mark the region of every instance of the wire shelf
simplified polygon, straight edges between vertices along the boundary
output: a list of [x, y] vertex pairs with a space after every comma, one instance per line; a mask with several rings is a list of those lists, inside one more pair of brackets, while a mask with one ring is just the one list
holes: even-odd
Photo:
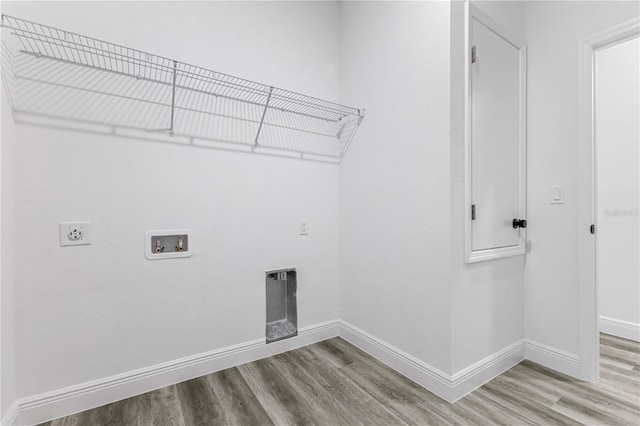
[[16, 109], [42, 115], [151, 131], [165, 131], [171, 134], [246, 145], [252, 148], [270, 149], [315, 155], [341, 159], [364, 117], [364, 110], [346, 106], [211, 70], [127, 47], [9, 16], [2, 15], [2, 26], [9, 31], [18, 52], [14, 53], [3, 41], [3, 68], [10, 67], [13, 72], [9, 79], [15, 84], [13, 97]]

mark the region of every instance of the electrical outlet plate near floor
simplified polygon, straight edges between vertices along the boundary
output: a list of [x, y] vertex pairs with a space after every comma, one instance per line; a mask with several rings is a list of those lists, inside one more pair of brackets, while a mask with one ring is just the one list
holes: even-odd
[[89, 245], [91, 244], [92, 229], [91, 228], [91, 222], [87, 221], [83, 221], [79, 222], [63, 222], [59, 223], [60, 242], [60, 246], [66, 246]]

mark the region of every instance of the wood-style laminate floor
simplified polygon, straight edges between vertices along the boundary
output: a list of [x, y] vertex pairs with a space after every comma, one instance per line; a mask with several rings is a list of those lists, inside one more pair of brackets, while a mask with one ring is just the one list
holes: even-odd
[[46, 423], [45, 426], [80, 425], [316, 425], [520, 425], [640, 425], [640, 343], [601, 334], [601, 381], [595, 384], [581, 382], [528, 361], [524, 361], [454, 404], [449, 404], [341, 339], [337, 338], [202, 377]]

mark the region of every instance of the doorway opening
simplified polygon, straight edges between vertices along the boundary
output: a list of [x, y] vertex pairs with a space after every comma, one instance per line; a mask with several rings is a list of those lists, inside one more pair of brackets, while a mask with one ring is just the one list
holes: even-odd
[[[613, 267], [602, 262], [617, 262], [615, 251], [626, 249], [615, 238], [620, 222], [603, 220], [610, 218], [637, 215], [637, 207], [626, 205], [635, 202], [617, 193], [624, 187], [624, 192], [635, 191], [637, 201], [638, 179], [632, 182], [633, 168], [637, 171], [639, 159], [637, 148], [637, 115], [638, 91], [626, 90], [618, 87], [622, 78], [628, 78], [633, 69], [621, 69], [619, 61], [629, 61], [627, 49], [632, 50], [640, 33], [640, 19], [634, 19], [588, 39], [582, 43], [580, 92], [579, 181], [579, 225], [580, 341], [580, 379], [593, 382], [598, 380], [600, 375], [600, 317], [612, 300], [600, 301], [602, 274]], [[638, 273], [637, 255], [632, 264], [626, 264], [625, 280]], [[620, 163], [621, 150], [628, 149], [627, 138], [635, 138], [636, 146], [623, 156], [625, 167]], [[637, 244], [640, 236], [636, 228], [634, 239], [628, 239], [627, 246]], [[606, 183], [598, 179], [601, 174], [612, 181]], [[626, 176], [626, 182], [619, 182], [620, 173]], [[609, 283], [621, 277], [607, 277]], [[607, 231], [607, 238], [601, 239], [602, 231]], [[629, 254], [633, 253], [633, 247], [626, 247]], [[637, 86], [637, 50], [635, 78]], [[612, 207], [611, 203], [616, 204], [616, 198], [620, 207]], [[633, 233], [631, 229], [627, 229], [626, 236]], [[630, 104], [622, 107], [619, 102]], [[635, 102], [636, 112], [631, 111]]]
[[635, 38], [595, 51], [594, 97], [595, 127], [595, 218], [598, 231], [595, 235], [596, 255], [596, 286], [598, 293], [598, 323], [600, 332], [626, 339], [640, 340], [640, 270], [638, 266], [640, 234], [639, 220], [640, 176], [639, 172], [640, 158], [639, 144], [640, 134], [640, 38]]

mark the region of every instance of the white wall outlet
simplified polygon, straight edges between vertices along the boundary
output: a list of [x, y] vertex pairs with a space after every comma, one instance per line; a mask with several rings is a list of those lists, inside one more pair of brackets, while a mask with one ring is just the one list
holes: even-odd
[[299, 222], [299, 235], [308, 235], [309, 233], [309, 223], [308, 219], [300, 219]]
[[59, 223], [60, 241], [60, 246], [89, 245], [91, 244], [91, 222], [85, 221], [81, 222], [63, 222]]

